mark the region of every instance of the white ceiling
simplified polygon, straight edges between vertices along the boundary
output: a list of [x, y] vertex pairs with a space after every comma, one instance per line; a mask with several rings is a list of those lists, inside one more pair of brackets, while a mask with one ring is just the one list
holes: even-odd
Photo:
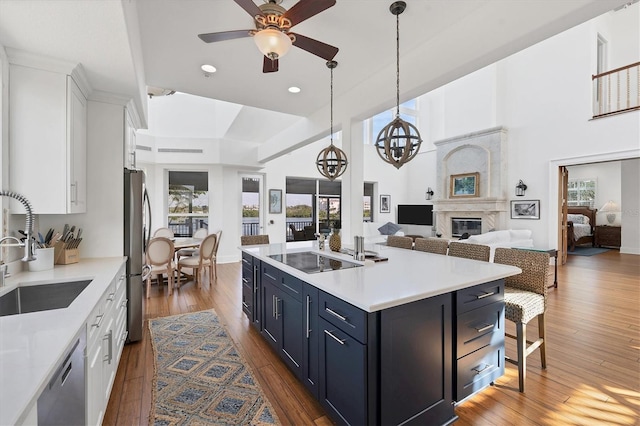
[[[261, 55], [250, 38], [206, 44], [196, 36], [201, 33], [253, 28], [251, 17], [232, 0], [0, 0], [0, 45], [82, 64], [93, 89], [136, 97], [143, 103], [144, 85], [167, 88], [190, 94], [301, 116], [311, 116], [329, 103], [329, 73], [324, 60], [295, 47], [280, 60], [280, 72], [263, 75]], [[625, 0], [408, 0], [407, 10], [400, 16], [401, 88], [403, 98], [414, 97], [623, 4]], [[338, 67], [334, 72], [335, 97], [366, 93], [360, 114], [395, 104], [395, 18], [389, 11], [390, 0], [338, 0], [336, 5], [294, 27], [293, 31], [338, 47]], [[239, 127], [249, 126], [253, 117], [243, 117], [233, 129], [235, 138], [244, 138]], [[217, 72], [206, 79], [199, 68], [204, 62], [217, 66]], [[291, 95], [286, 89], [293, 84], [302, 88], [301, 94]], [[297, 0], [284, 0], [282, 6], [289, 9]]]

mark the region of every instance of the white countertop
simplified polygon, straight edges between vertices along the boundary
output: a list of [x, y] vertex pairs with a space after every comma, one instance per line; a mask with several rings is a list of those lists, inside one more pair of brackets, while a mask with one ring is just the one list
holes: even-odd
[[380, 245], [365, 246], [365, 250], [370, 250], [389, 260], [374, 263], [367, 261], [362, 267], [308, 274], [269, 257], [269, 255], [283, 254], [289, 252], [313, 251], [331, 257], [357, 263], [351, 256], [326, 250], [320, 252], [316, 241], [292, 242], [291, 243], [241, 247], [242, 250], [298, 278], [367, 312], [373, 312], [480, 284], [520, 273], [520, 269], [516, 267], [391, 247]]
[[56, 265], [52, 270], [36, 272], [22, 272], [14, 275], [6, 280], [5, 287], [0, 287], [0, 296], [19, 286], [89, 279], [93, 280], [72, 303], [68, 308], [0, 317], [0, 425], [13, 425], [22, 421], [23, 416], [45, 387], [47, 378], [51, 376], [64, 353], [72, 344], [74, 338], [86, 322], [87, 318], [124, 262], [125, 257], [82, 259], [79, 263], [68, 265]]

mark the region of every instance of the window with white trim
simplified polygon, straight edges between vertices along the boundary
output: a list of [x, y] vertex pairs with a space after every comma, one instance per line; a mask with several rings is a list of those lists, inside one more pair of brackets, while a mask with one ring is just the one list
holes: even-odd
[[596, 196], [597, 183], [597, 179], [593, 178], [587, 179], [570, 179], [568, 183], [567, 204], [570, 206], [586, 206], [592, 208], [594, 208]]
[[[382, 112], [370, 118], [363, 121], [364, 131], [364, 144], [374, 144], [378, 135], [383, 128], [395, 118], [397, 109], [395, 106], [393, 108]], [[400, 117], [405, 121], [417, 127], [418, 127], [418, 103], [417, 98], [415, 98], [400, 104]]]

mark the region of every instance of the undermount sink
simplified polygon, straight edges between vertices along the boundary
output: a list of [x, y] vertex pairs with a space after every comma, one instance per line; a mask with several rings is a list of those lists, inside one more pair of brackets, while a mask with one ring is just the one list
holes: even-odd
[[19, 287], [0, 297], [0, 316], [5, 316], [56, 309], [67, 308], [75, 299], [91, 282], [91, 280], [81, 280], [79, 281], [74, 281]]

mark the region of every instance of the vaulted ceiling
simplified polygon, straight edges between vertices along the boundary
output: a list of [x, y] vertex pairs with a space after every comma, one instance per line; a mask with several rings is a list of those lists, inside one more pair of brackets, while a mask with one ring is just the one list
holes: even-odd
[[[262, 74], [262, 58], [251, 37], [208, 44], [196, 37], [201, 33], [253, 28], [252, 18], [232, 0], [0, 0], [0, 44], [9, 50], [16, 49], [82, 64], [94, 89], [135, 97], [141, 105], [146, 103], [145, 84], [262, 109], [307, 117], [326, 107], [329, 101], [329, 73], [324, 60], [294, 46], [281, 61], [278, 73]], [[407, 10], [400, 16], [401, 84], [402, 97], [407, 99], [424, 93], [569, 28], [624, 4], [625, 0], [568, 0], [552, 2], [537, 0], [408, 0]], [[338, 47], [338, 67], [334, 72], [335, 98], [366, 95], [352, 115], [375, 113], [395, 104], [395, 18], [389, 11], [390, 0], [337, 0], [336, 5], [293, 27], [296, 32]], [[233, 131], [234, 138], [251, 137], [238, 134], [255, 118], [247, 116], [239, 119]], [[216, 66], [217, 72], [207, 78], [199, 68], [206, 63]], [[301, 93], [293, 95], [286, 90], [291, 86], [301, 87]], [[298, 0], [284, 0], [281, 5], [289, 9]]]

